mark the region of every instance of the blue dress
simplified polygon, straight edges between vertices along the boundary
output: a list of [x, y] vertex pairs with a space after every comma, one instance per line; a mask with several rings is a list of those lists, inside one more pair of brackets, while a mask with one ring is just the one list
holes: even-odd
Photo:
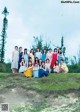
[[19, 55], [19, 59], [18, 66], [18, 70], [20, 68], [20, 64], [22, 60], [23, 52], [20, 52]]
[[38, 70], [34, 70], [33, 72], [33, 76], [34, 78], [38, 78], [39, 76], [39, 71]]
[[24, 59], [26, 63], [27, 68], [28, 66], [28, 55], [26, 54], [24, 54]]
[[61, 59], [63, 59], [63, 58], [62, 54], [59, 54], [58, 57], [58, 63], [61, 64]]
[[42, 61], [45, 62], [46, 58], [46, 54], [42, 54]]
[[39, 78], [41, 78], [45, 76], [48, 76], [49, 72], [50, 71], [46, 71], [42, 68], [40, 69], [39, 70]]

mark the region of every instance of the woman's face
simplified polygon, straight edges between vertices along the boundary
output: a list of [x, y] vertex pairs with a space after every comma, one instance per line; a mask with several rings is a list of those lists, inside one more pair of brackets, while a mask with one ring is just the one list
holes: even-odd
[[44, 50], [44, 53], [46, 53], [46, 50]]
[[22, 51], [22, 47], [18, 50], [21, 52]]
[[36, 62], [35, 67], [38, 67], [38, 64]]
[[37, 53], [38, 52], [41, 50], [37, 49]]
[[47, 60], [46, 63], [49, 63], [49, 60]]
[[35, 51], [31, 50], [32, 53]]
[[59, 53], [61, 53], [63, 51], [59, 49]]
[[49, 52], [51, 53], [52, 51], [50, 48]]
[[28, 63], [30, 67], [32, 64], [31, 62]]
[[42, 62], [42, 60], [39, 60], [39, 62]]
[[38, 61], [38, 58], [36, 58], [36, 61]]
[[61, 62], [60, 60], [61, 64], [63, 63], [62, 59]]
[[32, 58], [28, 59], [31, 61], [32, 61]]
[[55, 49], [54, 52], [57, 52], [57, 49]]
[[24, 53], [27, 53], [27, 50], [24, 50]]
[[23, 57], [22, 60], [23, 61], [24, 61]]
[[45, 64], [46, 63], [42, 63], [43, 67]]
[[18, 51], [18, 47], [14, 47], [16, 48], [14, 49]]

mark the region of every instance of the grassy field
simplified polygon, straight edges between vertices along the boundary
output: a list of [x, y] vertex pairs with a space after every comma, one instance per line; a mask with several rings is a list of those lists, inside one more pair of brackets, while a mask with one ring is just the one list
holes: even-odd
[[[0, 74], [0, 103], [9, 102], [10, 104], [10, 112], [80, 112], [80, 73], [76, 73], [60, 74], [51, 74], [47, 77], [39, 78], [25, 78], [23, 74], [1, 73]], [[14, 106], [17, 105], [16, 107]], [[11, 97], [11, 101], [10, 99]], [[70, 110], [72, 111], [69, 111]]]

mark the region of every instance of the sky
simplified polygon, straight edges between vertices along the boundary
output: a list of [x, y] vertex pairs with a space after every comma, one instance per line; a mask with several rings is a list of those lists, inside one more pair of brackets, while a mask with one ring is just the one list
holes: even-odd
[[15, 45], [22, 46], [24, 50], [24, 48], [32, 49], [31, 48], [31, 47], [33, 43], [33, 36], [42, 36], [44, 42], [47, 41], [47, 42], [51, 41], [51, 46], [53, 50], [54, 48], [53, 44], [54, 45], [58, 45], [59, 47], [60, 43], [61, 37], [64, 36], [64, 41], [66, 49], [66, 55], [69, 57], [75, 56], [77, 55], [80, 48], [80, 3], [72, 4], [68, 3], [62, 4], [60, 0], [0, 0], [0, 34], [2, 30], [3, 21], [3, 17], [2, 12], [5, 6], [6, 6], [9, 12], [9, 15], [7, 16], [8, 20], [8, 25], [6, 43], [7, 41], [5, 48], [6, 50], [5, 55], [5, 59], [6, 61], [10, 59], [11, 61], [12, 52], [14, 48]]

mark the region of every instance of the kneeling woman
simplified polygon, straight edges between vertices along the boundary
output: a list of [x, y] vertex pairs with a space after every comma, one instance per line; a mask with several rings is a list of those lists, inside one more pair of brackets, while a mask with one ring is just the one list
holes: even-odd
[[28, 68], [24, 71], [24, 75], [28, 78], [32, 77], [33, 69], [32, 62], [30, 60], [28, 63]]
[[61, 59], [60, 72], [63, 73], [68, 73], [69, 70], [66, 64], [63, 59]]
[[26, 64], [24, 58], [22, 58], [20, 65], [20, 67], [19, 72], [22, 73], [24, 72], [26, 68]]
[[39, 70], [39, 76], [40, 78], [46, 76], [48, 76], [49, 72], [49, 71], [46, 70], [45, 66], [45, 62], [42, 62], [42, 65], [40, 69]]
[[38, 78], [39, 76], [39, 66], [37, 62], [36, 62], [33, 68], [33, 76], [34, 78]]

